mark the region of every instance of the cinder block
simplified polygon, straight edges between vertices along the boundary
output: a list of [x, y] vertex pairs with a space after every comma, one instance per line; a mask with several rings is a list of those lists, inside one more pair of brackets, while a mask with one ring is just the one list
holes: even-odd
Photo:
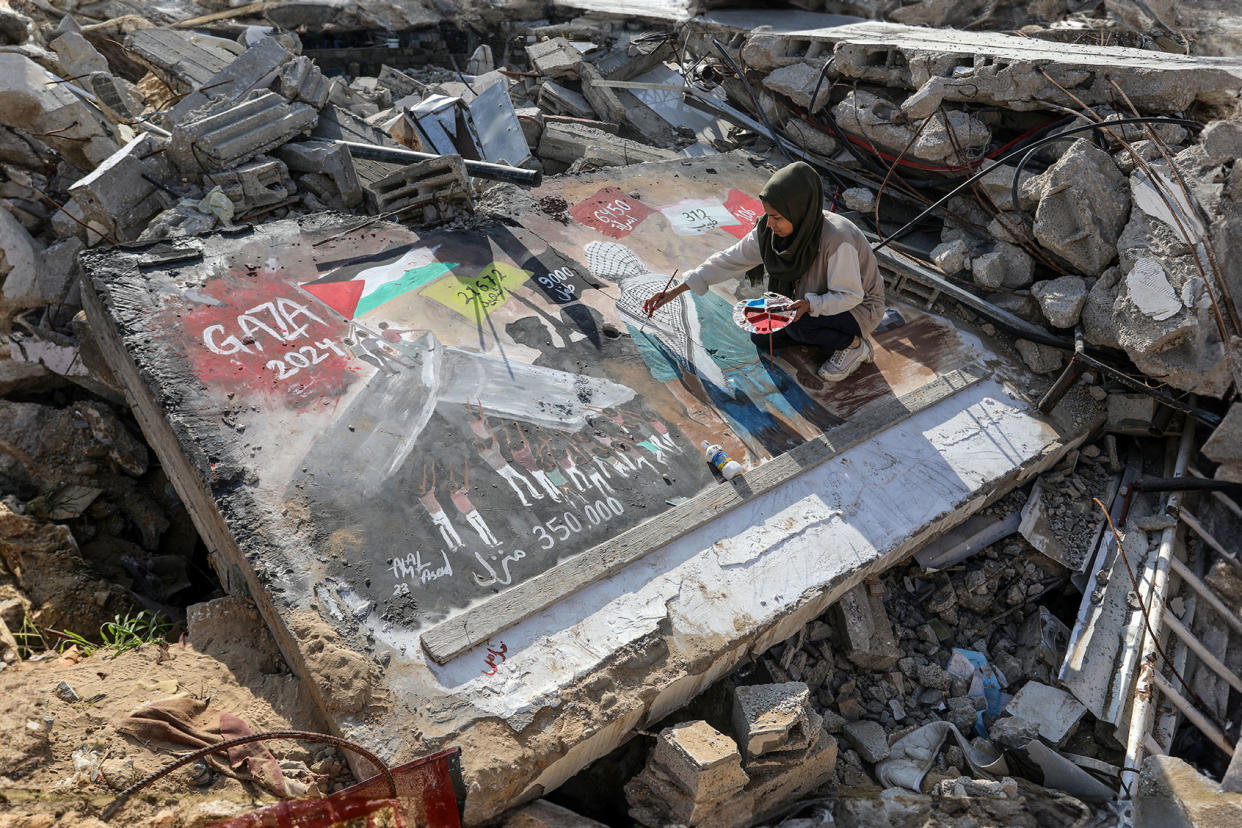
[[453, 155], [426, 160], [407, 166], [370, 185], [381, 213], [400, 213], [403, 219], [432, 223], [448, 218], [452, 208], [457, 207], [474, 210], [463, 160], [459, 156]]
[[741, 767], [741, 755], [735, 742], [702, 720], [681, 724], [664, 730], [660, 733], [651, 761], [658, 764], [697, 802], [718, 801], [741, 790], [750, 779]]
[[805, 747], [809, 724], [807, 709], [810, 696], [809, 689], [804, 682], [788, 682], [779, 684], [740, 686], [735, 689], [732, 719], [736, 737], [744, 755], [748, 760], [769, 752], [788, 749], [792, 746]]
[[295, 195], [296, 191], [287, 166], [280, 161], [272, 158], [260, 158], [229, 171], [208, 174], [204, 175], [204, 186], [207, 190], [219, 185], [227, 197], [233, 202], [239, 215], [255, 209], [284, 201]]
[[314, 62], [306, 56], [300, 56], [285, 64], [280, 70], [277, 81], [277, 88], [280, 93], [291, 100], [304, 102], [319, 110], [327, 103], [331, 90], [330, 82]]
[[279, 146], [300, 133], [310, 130], [319, 118], [314, 108], [302, 103], [291, 103], [278, 94], [270, 92], [256, 93], [236, 104], [226, 102], [210, 105], [197, 119], [173, 126], [169, 154], [180, 169], [191, 172], [226, 170]]

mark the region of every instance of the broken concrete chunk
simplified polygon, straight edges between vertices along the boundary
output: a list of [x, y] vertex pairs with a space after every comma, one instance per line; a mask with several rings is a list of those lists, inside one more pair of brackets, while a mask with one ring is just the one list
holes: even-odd
[[141, 95], [136, 86], [125, 80], [105, 72], [95, 72], [86, 80], [86, 84], [96, 96], [96, 102], [107, 117], [115, 123], [131, 123], [142, 115], [145, 105]]
[[906, 116], [917, 121], [927, 118], [939, 109], [944, 99], [948, 79], [938, 76], [932, 76], [901, 104], [901, 109]]
[[156, 185], [161, 177], [169, 177], [168, 165], [156, 151], [162, 145], [155, 136], [144, 132], [68, 189], [73, 201], [80, 206], [84, 218], [105, 228], [106, 232], [118, 241], [132, 241], [140, 235], [148, 221], [156, 214], [170, 206], [172, 199]]
[[480, 44], [472, 54], [466, 65], [466, 74], [473, 76], [479, 76], [494, 71], [496, 67], [491, 47], [486, 44]]
[[109, 72], [109, 67], [105, 58], [78, 31], [69, 31], [52, 40], [49, 45], [57, 54], [65, 78], [76, 78], [96, 72]]
[[944, 273], [951, 275], [970, 268], [971, 262], [969, 257], [970, 249], [963, 240], [958, 239], [948, 242], [944, 242], [933, 248], [930, 255], [932, 260]]
[[316, 110], [304, 103], [291, 103], [278, 94], [270, 92], [257, 92], [238, 103], [220, 102], [201, 110], [194, 119], [174, 125], [168, 154], [177, 166], [187, 172], [225, 170], [279, 146], [298, 134], [310, 130], [319, 118]]
[[1038, 302], [1045, 316], [1054, 327], [1063, 328], [1072, 328], [1077, 324], [1087, 298], [1087, 286], [1083, 278], [1073, 275], [1066, 275], [1056, 279], [1036, 282], [1031, 287], [1032, 294]]
[[449, 220], [458, 209], [473, 210], [473, 202], [463, 161], [459, 155], [448, 155], [411, 164], [370, 185], [375, 194], [379, 210], [384, 213], [399, 214], [404, 220], [427, 225]]
[[283, 145], [275, 153], [292, 171], [326, 176], [334, 185], [340, 204], [337, 209], [353, 207], [362, 201], [363, 193], [357, 175], [353, 159], [346, 147], [319, 141], [294, 141]]
[[297, 194], [287, 167], [280, 161], [272, 158], [258, 158], [232, 170], [204, 175], [204, 188], [219, 187], [234, 205], [236, 214], [241, 215], [256, 209], [285, 201]]
[[676, 153], [625, 139], [575, 123], [547, 123], [542, 133], [538, 151], [543, 159], [571, 163], [590, 153], [596, 164], [603, 166], [620, 166], [676, 158]]
[[580, 68], [579, 73], [583, 95], [601, 119], [615, 123], [619, 123], [626, 117], [627, 109], [622, 103], [617, 94], [613, 89], [602, 84], [603, 79], [592, 64], [584, 62]]
[[843, 728], [844, 736], [855, 749], [863, 760], [873, 764], [889, 757], [889, 742], [884, 728], [876, 722], [868, 720], [860, 720], [853, 722], [846, 723]]
[[152, 28], [129, 32], [125, 38], [125, 49], [130, 56], [144, 65], [176, 92], [189, 93], [210, 83], [211, 79], [245, 50], [235, 42], [198, 33], [165, 28]]
[[809, 700], [809, 689], [804, 682], [788, 682], [780, 684], [741, 686], [734, 689], [733, 726], [744, 755], [748, 760], [771, 751], [782, 750], [792, 741], [804, 735], [808, 724], [807, 707]]
[[7, 309], [38, 307], [46, 302], [38, 287], [38, 277], [43, 247], [8, 210], [0, 208], [0, 288], [0, 304]]
[[1236, 160], [1242, 156], [1242, 122], [1235, 120], [1211, 122], [1201, 133], [1202, 146], [1208, 157], [1214, 163], [1221, 164]]
[[289, 100], [304, 102], [320, 110], [327, 102], [331, 89], [330, 82], [314, 62], [306, 56], [300, 56], [284, 64], [280, 69], [277, 82], [277, 90]]
[[1062, 353], [1057, 348], [1023, 339], [1017, 339], [1015, 346], [1023, 360], [1032, 371], [1038, 374], [1049, 374], [1057, 372], [1062, 366]]
[[962, 111], [949, 111], [946, 118], [939, 116], [932, 118], [919, 133], [919, 123], [895, 123], [901, 111], [889, 101], [865, 90], [850, 91], [845, 98], [833, 108], [833, 113], [841, 128], [859, 137], [864, 137], [885, 149], [895, 152], [905, 151], [909, 157], [931, 162], [957, 164], [962, 162], [957, 156], [958, 149], [972, 157], [986, 147], [991, 137], [990, 129], [977, 118]]
[[1039, 176], [1040, 199], [1032, 231], [1039, 242], [1086, 275], [1093, 276], [1101, 274], [1116, 256], [1118, 239], [1130, 213], [1130, 197], [1128, 183], [1109, 154], [1088, 140], [1077, 140], [1052, 167]]
[[695, 721], [668, 728], [660, 733], [651, 761], [657, 763], [697, 802], [718, 802], [740, 791], [750, 779], [741, 767], [741, 756], [735, 742], [703, 721]]
[[875, 194], [869, 189], [862, 187], [852, 187], [843, 191], [842, 198], [848, 208], [868, 215], [872, 213], [875, 207]]
[[1242, 794], [1223, 791], [1217, 783], [1198, 772], [1183, 760], [1171, 756], [1152, 755], [1144, 759], [1134, 797], [1133, 828], [1228, 828], [1242, 823]]
[[843, 595], [834, 607], [834, 614], [847, 658], [857, 666], [876, 671], [892, 670], [901, 656], [891, 622], [884, 607], [882, 596], [871, 593], [866, 584], [859, 584]]
[[546, 77], [560, 79], [577, 79], [580, 66], [583, 62], [583, 56], [567, 39], [559, 37], [527, 45], [526, 51], [532, 70]]
[[175, 124], [191, 116], [191, 113], [215, 101], [238, 101], [254, 90], [265, 88], [271, 84], [282, 66], [293, 58], [293, 54], [274, 38], [265, 36], [230, 62], [192, 92], [181, 99], [165, 116], [165, 123]]
[[810, 95], [814, 90], [821, 67], [804, 62], [799, 62], [774, 70], [763, 81], [763, 85], [773, 91], [789, 98], [802, 107], [817, 113], [828, 101], [831, 83], [821, 83], [817, 100], [811, 105]]
[[539, 105], [553, 114], [566, 115], [574, 117], [593, 119], [597, 117], [595, 111], [585, 96], [578, 92], [551, 81], [545, 81], [541, 86], [537, 97], [537, 101]]
[[1034, 260], [1021, 247], [997, 240], [992, 251], [981, 255], [973, 260], [971, 264], [972, 277], [976, 284], [989, 288], [1022, 288], [1031, 284], [1034, 268]]
[[1041, 737], [1058, 747], [1064, 744], [1086, 712], [1086, 707], [1070, 694], [1058, 688], [1032, 681], [1024, 685], [1006, 706], [1005, 711], [1013, 715], [1035, 723]]
[[1242, 460], [1242, 403], [1234, 402], [1226, 415], [1202, 447], [1203, 454], [1211, 460], [1218, 463], [1235, 463]]
[[120, 146], [112, 127], [70, 89], [33, 61], [21, 54], [4, 53], [0, 55], [0, 123], [41, 136], [41, 140], [81, 169], [91, 169], [115, 152]]

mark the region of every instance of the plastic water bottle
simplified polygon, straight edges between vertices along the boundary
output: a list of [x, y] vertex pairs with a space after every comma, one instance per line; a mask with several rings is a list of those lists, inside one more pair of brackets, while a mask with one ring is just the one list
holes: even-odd
[[718, 469], [725, 479], [729, 480], [743, 472], [743, 467], [729, 456], [719, 444], [709, 444], [704, 440], [701, 445], [705, 452], [705, 457], [708, 463]]

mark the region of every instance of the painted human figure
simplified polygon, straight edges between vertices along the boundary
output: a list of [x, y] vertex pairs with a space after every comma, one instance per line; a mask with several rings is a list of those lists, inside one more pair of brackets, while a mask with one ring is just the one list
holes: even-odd
[[555, 502], [561, 502], [560, 493], [537, 463], [533, 453], [529, 445], [524, 445], [521, 449], [513, 453], [514, 458], [545, 490], [551, 499]]
[[469, 525], [476, 531], [483, 543], [489, 546], [499, 546], [500, 542], [494, 535], [477, 509], [469, 499], [467, 487], [463, 486], [451, 492], [451, 498], [457, 510], [466, 520]]
[[428, 491], [419, 498], [441, 535], [450, 551], [454, 551], [462, 546], [462, 541], [456, 532], [443, 508], [439, 503], [433, 491]]
[[522, 483], [533, 499], [540, 500], [543, 496], [525, 477], [508, 463], [503, 456], [498, 442], [488, 428], [482, 418], [471, 420], [470, 427], [478, 439], [478, 453], [488, 466], [498, 473], [507, 482], [524, 506], [529, 508], [531, 504], [518, 484]]

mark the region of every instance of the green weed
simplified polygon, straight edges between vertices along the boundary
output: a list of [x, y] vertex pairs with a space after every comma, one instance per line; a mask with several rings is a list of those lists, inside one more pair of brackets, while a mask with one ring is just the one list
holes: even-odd
[[135, 614], [117, 615], [114, 620], [103, 624], [99, 630], [100, 643], [91, 642], [78, 633], [65, 630], [56, 633], [61, 639], [57, 651], [64, 652], [68, 647], [76, 644], [83, 655], [89, 657], [99, 650], [111, 653], [110, 657], [114, 658], [127, 651], [144, 645], [164, 642], [173, 625], [169, 619], [161, 615], [143, 610]]

